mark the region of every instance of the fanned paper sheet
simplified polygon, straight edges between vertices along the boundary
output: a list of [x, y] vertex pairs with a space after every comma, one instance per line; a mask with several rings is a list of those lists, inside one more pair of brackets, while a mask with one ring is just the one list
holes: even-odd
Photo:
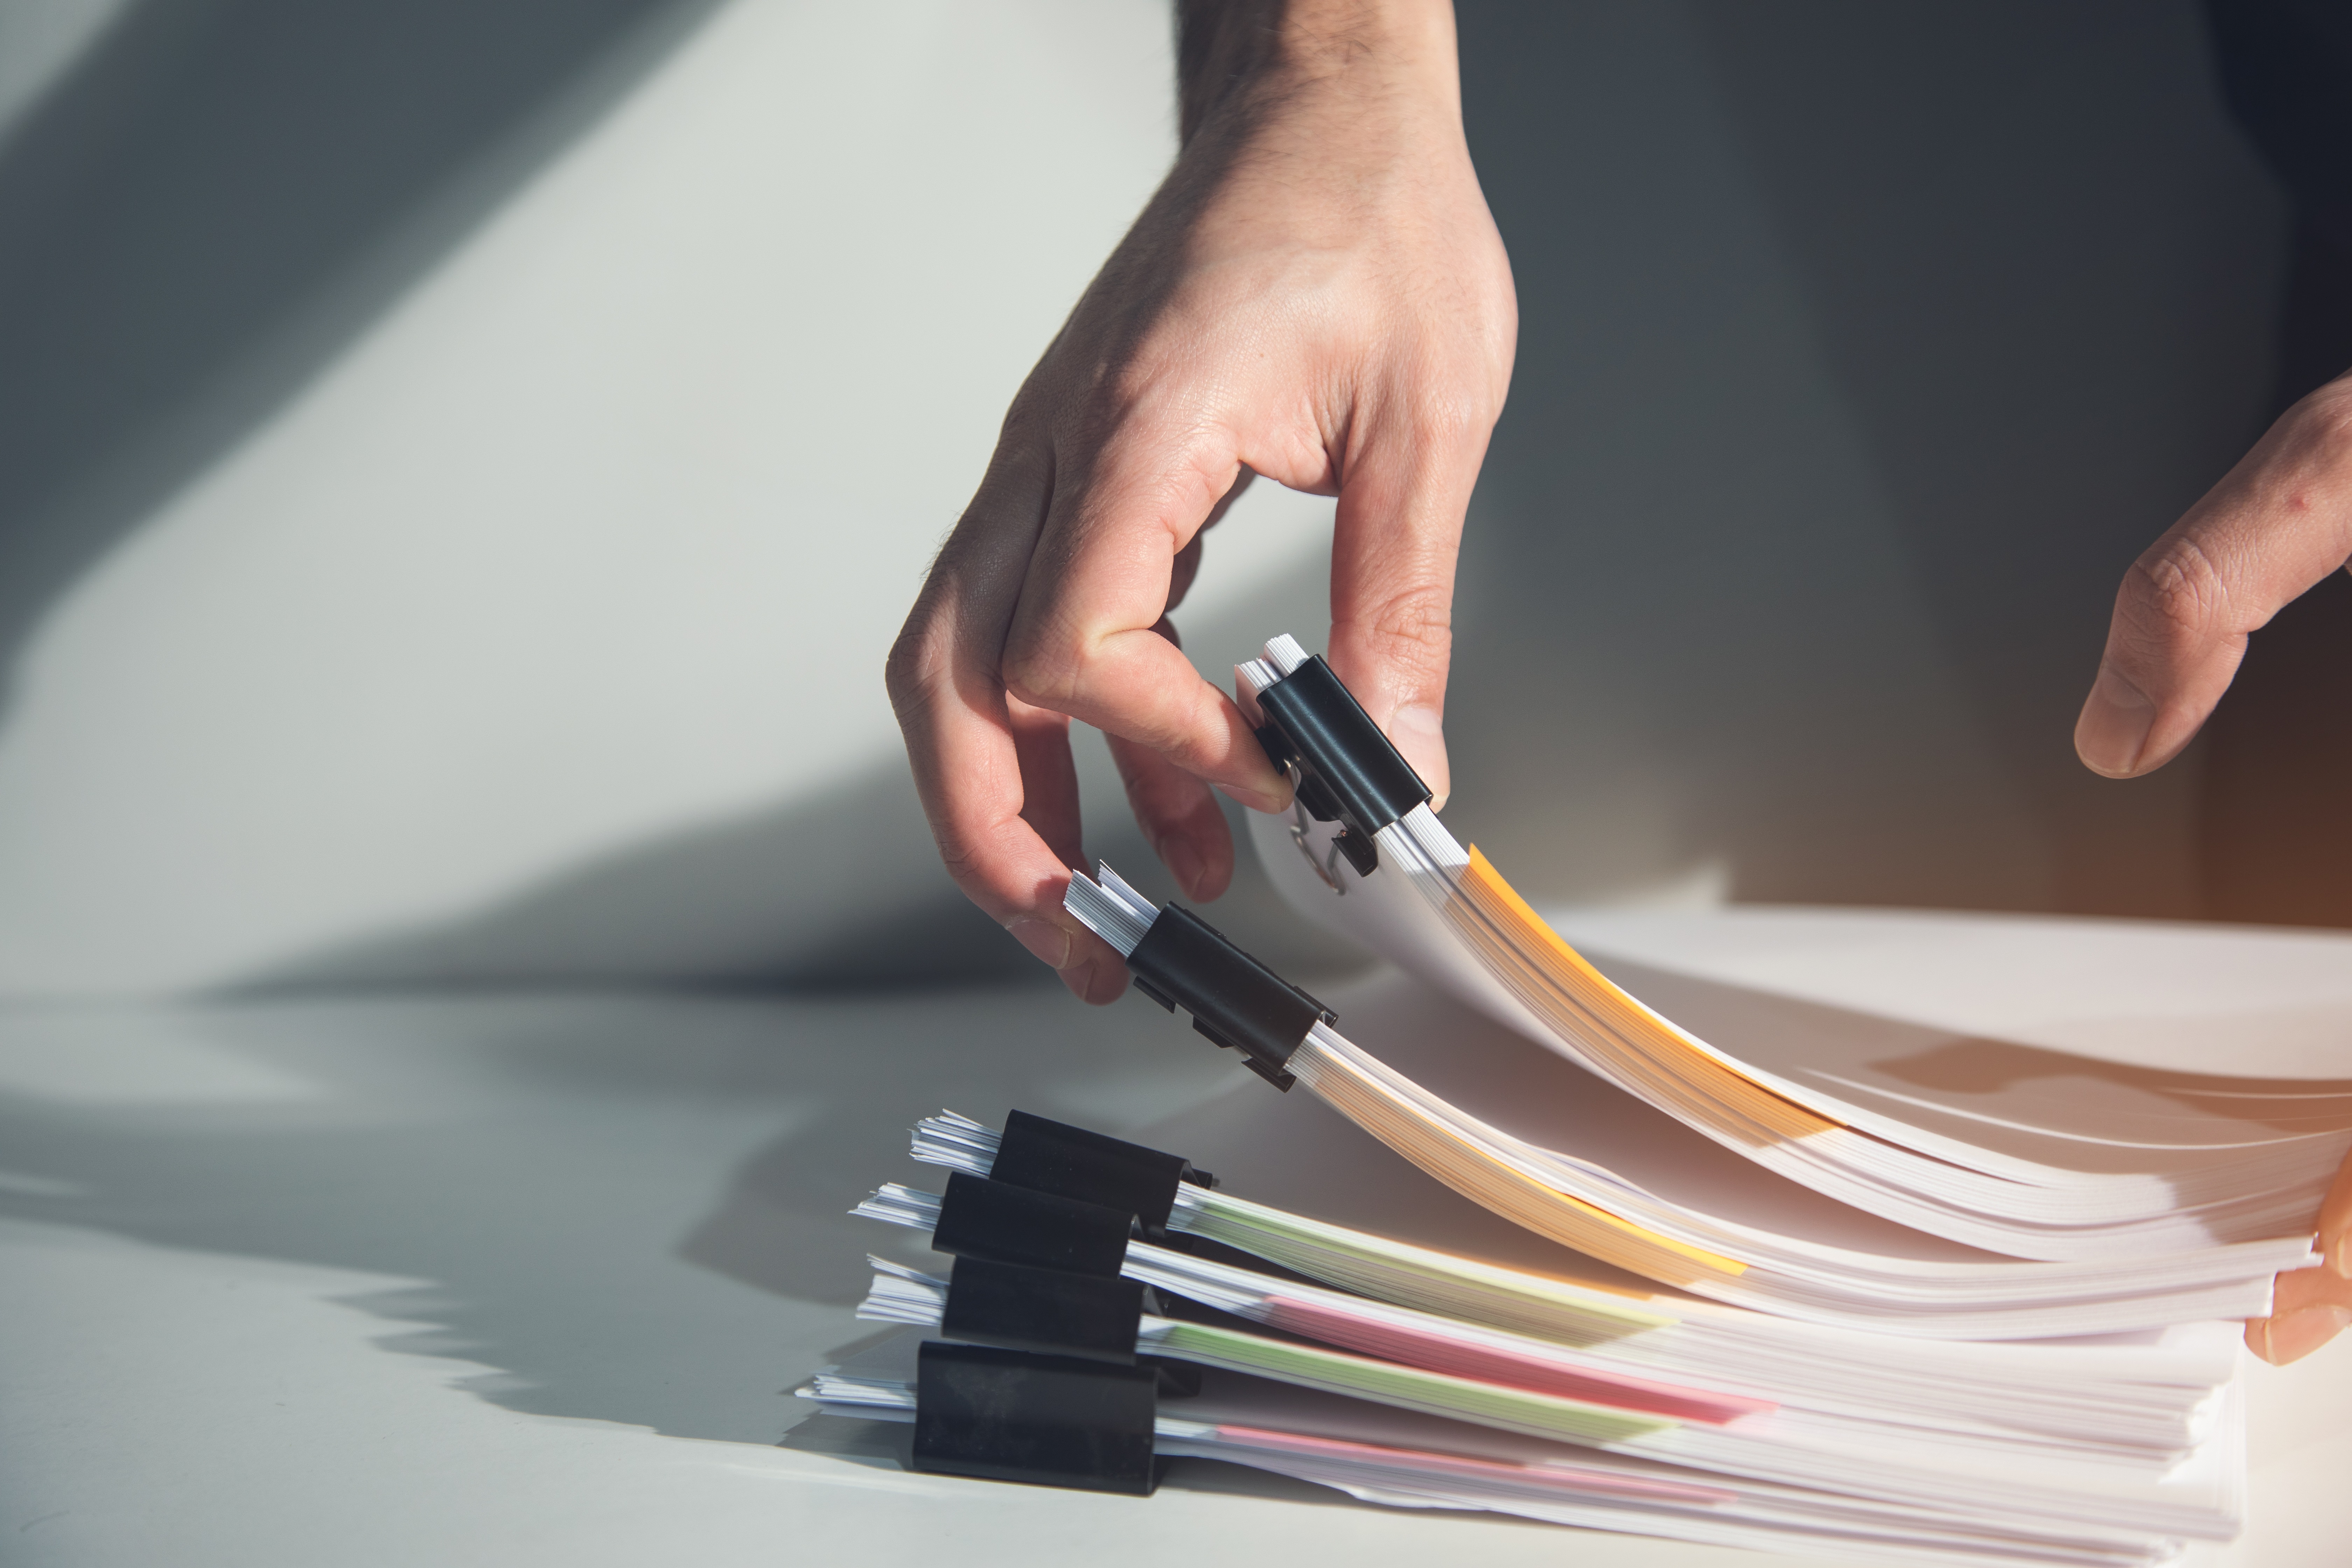
[[[1532, 1042], [1401, 975], [1329, 998], [1339, 1022], [1315, 1024], [1286, 1064], [1299, 1084], [1437, 1180], [1534, 1235], [1613, 1266], [1711, 1299], [1814, 1321], [1937, 1338], [2011, 1339], [2106, 1332], [2265, 1311], [2273, 1275], [2308, 1258], [2307, 1237], [2294, 1237], [2143, 1256], [2078, 1260], [2022, 1260], [1930, 1235], [1850, 1205], [1767, 1168]], [[1157, 911], [1106, 867], [1100, 879], [1074, 879], [1070, 905], [1117, 945], [1131, 946]]]
[[[2057, 921], [1767, 913], [1705, 924], [1595, 919], [1591, 957], [1535, 911], [1476, 848], [1464, 848], [1424, 805], [1379, 833], [1380, 868], [1361, 878], [1331, 847], [1335, 825], [1261, 816], [1252, 833], [1276, 883], [1297, 908], [1727, 1149], [1826, 1195], [1916, 1229], [2011, 1258], [2086, 1262], [2161, 1258], [2234, 1244], [2306, 1238], [2319, 1198], [2352, 1140], [2352, 939]], [[1277, 681], [1306, 657], [1289, 638], [1240, 672], [1245, 695]]]

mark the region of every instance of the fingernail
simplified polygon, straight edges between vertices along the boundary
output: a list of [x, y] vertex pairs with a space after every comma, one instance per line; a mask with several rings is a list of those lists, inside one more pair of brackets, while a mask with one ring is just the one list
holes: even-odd
[[1287, 809], [1289, 803], [1287, 794], [1269, 795], [1219, 783], [1213, 787], [1246, 808], [1266, 814], [1277, 813]]
[[1189, 838], [1182, 835], [1170, 835], [1161, 840], [1159, 848], [1160, 858], [1188, 897], [1200, 898], [1199, 889], [1206, 872], [1206, 858]]
[[1067, 963], [1072, 949], [1072, 938], [1066, 931], [1047, 921], [1025, 917], [1011, 922], [1007, 929], [1034, 956], [1058, 971]]
[[1389, 731], [1391, 740], [1433, 791], [1432, 810], [1442, 809], [1450, 793], [1450, 775], [1441, 711], [1428, 704], [1412, 704], [1399, 708], [1391, 718]]
[[1103, 1005], [1114, 1001], [1124, 989], [1125, 974], [1122, 965], [1108, 965], [1102, 959], [1090, 959], [1060, 972], [1060, 977], [1076, 996], [1091, 1005]]
[[2330, 1270], [2340, 1278], [2352, 1279], [2352, 1230], [2339, 1237], [2330, 1250], [2328, 1259]]
[[2278, 1365], [2286, 1365], [2316, 1351], [2352, 1323], [2352, 1308], [2330, 1305], [2303, 1309], [2272, 1319], [2267, 1340], [2268, 1360]]
[[2155, 706], [2123, 677], [2103, 665], [2079, 718], [2074, 736], [2079, 756], [2092, 769], [2112, 777], [2129, 777], [2138, 763], [2156, 713]]

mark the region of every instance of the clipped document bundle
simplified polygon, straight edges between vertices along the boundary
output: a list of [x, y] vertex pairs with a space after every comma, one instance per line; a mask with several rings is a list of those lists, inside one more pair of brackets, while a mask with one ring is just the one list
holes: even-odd
[[[2262, 1042], [2216, 1027], [2201, 1060], [2184, 1070], [2062, 1077], [2063, 1063], [2042, 1063], [1990, 1105], [1977, 1086], [1906, 1073], [1880, 1031], [1727, 1023], [1739, 1037], [1708, 1041], [1628, 992], [1562, 938], [1475, 847], [1462, 847], [1428, 807], [1426, 792], [1320, 660], [1284, 636], [1237, 671], [1238, 686], [1300, 784], [1291, 852], [1268, 857], [1278, 886], [1307, 912], [1701, 1133], [1769, 1169], [1861, 1209], [1971, 1247], [2022, 1259], [2119, 1263], [2308, 1237], [2319, 1201], [2352, 1142], [2352, 1080], [2258, 1074], [2247, 1058]], [[2272, 991], [2318, 976], [2336, 1002], [2348, 999], [2342, 943], [2320, 939], [2305, 974], [2260, 976]], [[2123, 963], [2146, 969], [2145, 933], [2124, 944]], [[2100, 961], [2098, 942], [2077, 942], [2085, 962]], [[1988, 944], [1979, 964], [2002, 962], [1998, 944]], [[2002, 976], [1987, 968], [1976, 978], [1997, 988]], [[1282, 830], [1258, 827], [1262, 846]]]
[[942, 1192], [885, 1185], [857, 1212], [923, 1232], [953, 1266], [943, 1274], [880, 1260], [862, 1316], [911, 1331], [819, 1374], [801, 1392], [834, 1413], [912, 1420], [918, 1468], [999, 1479], [1147, 1492], [1167, 1457], [1212, 1457], [1333, 1486], [1371, 1502], [1469, 1509], [1701, 1542], [1833, 1552], [1880, 1561], [2137, 1563], [2164, 1561], [2187, 1539], [2227, 1539], [2241, 1510], [2235, 1337], [2213, 1322], [2087, 1342], [1959, 1344], [1826, 1329], [1663, 1293], [1647, 1297], [1335, 1224], [1217, 1187], [1186, 1161], [1016, 1111], [1003, 1132], [949, 1112], [916, 1129], [915, 1157], [947, 1170]]
[[861, 1316], [906, 1331], [818, 1373], [802, 1392], [833, 1412], [910, 1422], [915, 1466], [948, 1474], [1147, 1493], [1171, 1457], [1210, 1457], [1310, 1480], [1388, 1506], [1484, 1510], [1684, 1540], [1918, 1563], [2158, 1563], [2238, 1531], [2245, 1474], [2237, 1320], [2268, 1312], [2274, 1273], [2309, 1265], [2317, 1200], [2352, 1140], [2352, 1082], [2327, 1076], [2352, 992], [2343, 940], [2266, 942], [2230, 990], [2195, 966], [2246, 952], [2219, 934], [1793, 910], [1715, 917], [1692, 929], [1586, 916], [1580, 950], [1435, 819], [1425, 788], [1323, 662], [1283, 637], [1238, 672], [1242, 704], [1297, 789], [1294, 816], [1253, 825], [1277, 886], [1309, 917], [1358, 938], [1397, 967], [1321, 999], [1275, 973], [1185, 908], [1155, 906], [1107, 866], [1072, 878], [1065, 907], [1123, 956], [1139, 989], [1279, 1091], [1249, 1079], [1169, 1136], [1238, 1179], [1231, 1191], [1182, 1158], [1016, 1112], [1002, 1130], [948, 1112], [920, 1124], [912, 1151], [942, 1182], [880, 1187], [857, 1212], [925, 1235], [945, 1269], [877, 1258]]
[[[1377, 1041], [1241, 953], [1187, 910], [1155, 908], [1108, 868], [1073, 879], [1066, 906], [1126, 957], [1140, 985], [1283, 1089], [1298, 1082], [1439, 1180], [1535, 1232], [1640, 1274], [1722, 1300], [1828, 1321], [1964, 1339], [2079, 1334], [2263, 1311], [2273, 1274], [2306, 1264], [2317, 1199], [2352, 1138], [2352, 1082], [2144, 1073], [2135, 1100], [2092, 1077], [2090, 1090], [2016, 1089], [1997, 1113], [1888, 1069], [1884, 1031], [1780, 1026], [1756, 1033], [1773, 1058], [1767, 1068], [1700, 1038], [1629, 993], [1552, 931], [1475, 849], [1463, 849], [1427, 808], [1427, 792], [1324, 664], [1285, 637], [1239, 674], [1271, 753], [1286, 761], [1298, 785], [1297, 818], [1269, 855], [1279, 886], [1321, 918], [1581, 1069], [1538, 1083], [1520, 1061], [1506, 1071], [1370, 1018]], [[1723, 1150], [1748, 1162], [1743, 1179], [1721, 1179]], [[1635, 1147], [1614, 1132], [1631, 1121], [1649, 1131]]]

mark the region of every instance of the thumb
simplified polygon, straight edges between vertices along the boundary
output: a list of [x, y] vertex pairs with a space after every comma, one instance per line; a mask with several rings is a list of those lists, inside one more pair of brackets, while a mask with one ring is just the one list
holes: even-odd
[[1336, 671], [1433, 792], [1433, 808], [1443, 808], [1450, 793], [1450, 771], [1442, 722], [1451, 652], [1451, 609], [1457, 556], [1466, 508], [1492, 421], [1475, 421], [1453, 429], [1418, 428], [1391, 440], [1374, 437], [1342, 478], [1337, 508], [1332, 563], [1330, 660]]
[[2187, 746], [2231, 681], [2251, 635], [2282, 607], [2352, 557], [2352, 377], [2314, 393], [2282, 417], [2237, 467], [2136, 563], [2118, 590], [2106, 646], [2075, 730], [2076, 750], [2086, 765], [2111, 777], [2132, 777], [2159, 767]]
[[2259, 1358], [2280, 1366], [2310, 1354], [2352, 1324], [2352, 1285], [2326, 1269], [2316, 1267], [2280, 1275], [2275, 1279], [2272, 1310], [2266, 1317], [2247, 1321], [2244, 1341]]

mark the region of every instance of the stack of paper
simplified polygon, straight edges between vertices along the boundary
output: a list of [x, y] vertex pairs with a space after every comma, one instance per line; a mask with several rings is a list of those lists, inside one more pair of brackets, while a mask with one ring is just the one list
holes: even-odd
[[[1388, 1355], [1410, 1314], [1381, 1313], [1376, 1301], [1506, 1331], [1492, 1342], [1519, 1375], [1539, 1363], [1548, 1386], [1570, 1391], [1579, 1377], [1614, 1389], [1613, 1403], [1728, 1419], [1770, 1405], [1871, 1417], [1893, 1406], [1988, 1424], [2011, 1436], [2180, 1455], [2197, 1441], [2197, 1414], [2235, 1370], [2238, 1337], [2231, 1325], [2206, 1321], [2133, 1334], [2038, 1342], [1950, 1342], [1830, 1328], [1652, 1289], [1563, 1251], [1465, 1224], [1465, 1215], [1413, 1200], [1410, 1173], [1395, 1170], [1328, 1121], [1281, 1117], [1286, 1158], [1272, 1166], [1277, 1188], [1349, 1186], [1357, 1212], [1379, 1215], [1380, 1232], [1232, 1191], [1180, 1186], [1169, 1230], [1223, 1243], [1335, 1289], [1275, 1289], [1260, 1302], [1205, 1261], [1135, 1243], [1128, 1248], [1132, 1276], [1276, 1329]], [[997, 1144], [995, 1131], [949, 1111], [918, 1125], [911, 1151], [919, 1163], [987, 1175]], [[1213, 1131], [1194, 1119], [1199, 1145], [1231, 1165], [1242, 1141], [1273, 1131], [1267, 1109], [1221, 1102]], [[886, 1186], [858, 1212], [918, 1227], [929, 1225], [928, 1201]], [[1648, 1379], [1675, 1385], [1674, 1392], [1625, 1393]], [[1454, 1358], [1441, 1369], [1475, 1373], [1485, 1363]]]
[[[2352, 1140], [2352, 1087], [2336, 1062], [2352, 1013], [2352, 942], [1997, 920], [1779, 911], [1687, 921], [1585, 917], [1588, 958], [1436, 820], [1409, 770], [1320, 664], [1284, 637], [1240, 671], [1243, 705], [1302, 784], [1296, 817], [1255, 827], [1277, 884], [1302, 909], [1399, 966], [1323, 1003], [1267, 971], [1188, 912], [1158, 910], [1108, 867], [1073, 879], [1066, 907], [1129, 960], [1141, 984], [1292, 1097], [1256, 1081], [1151, 1133], [1226, 1173], [1222, 1190], [1181, 1160], [1118, 1144], [1161, 1184], [1129, 1205], [1060, 1184], [1092, 1181], [1085, 1134], [936, 1116], [917, 1130], [916, 1158], [949, 1172], [946, 1193], [886, 1185], [859, 1212], [926, 1232], [959, 1259], [950, 1277], [879, 1258], [863, 1315], [910, 1332], [817, 1376], [805, 1392], [834, 1409], [917, 1420], [916, 1455], [936, 1469], [1124, 1489], [1012, 1452], [1040, 1432], [1067, 1454], [1096, 1432], [1031, 1392], [1091, 1377], [1128, 1391], [1121, 1454], [1203, 1455], [1286, 1473], [1396, 1506], [1486, 1509], [1677, 1538], [1909, 1561], [2153, 1563], [2237, 1531], [2243, 1474], [2236, 1320], [2267, 1312], [2273, 1274], [2308, 1265], [2316, 1203]], [[954, 1214], [1042, 1203], [1090, 1210], [1087, 1266], [990, 1253]], [[1198, 1396], [1139, 1407], [1169, 1361], [1208, 1370]], [[1082, 1342], [1032, 1324], [1078, 1321], [1077, 1300], [1124, 1303]], [[1013, 1458], [950, 1447], [974, 1431]]]
[[[1577, 1447], [1256, 1377], [1211, 1371], [1197, 1396], [1163, 1404], [1155, 1432], [1160, 1457], [1216, 1458], [1330, 1487], [1376, 1505], [1503, 1512], [1542, 1521], [1733, 1546], [1853, 1557], [1861, 1561], [1977, 1564], [2025, 1562], [2134, 1568], [2177, 1557], [2184, 1537], [2221, 1537], [2233, 1531], [2242, 1421], [2233, 1405], [2221, 1415], [2219, 1434], [2186, 1473], [2135, 1501], [2070, 1498], [2057, 1513], [1955, 1477], [1950, 1502], [1843, 1496], [1832, 1489], [1707, 1471], [1602, 1447]], [[913, 1352], [921, 1336], [911, 1332], [858, 1354], [799, 1391], [835, 1415], [905, 1420], [914, 1417]], [[2142, 1516], [2138, 1528], [2100, 1522], [2120, 1513]]]
[[[1171, 1231], [1255, 1237], [1278, 1262], [1343, 1290], [1135, 1240], [1127, 1247], [1126, 1276], [1225, 1315], [1213, 1322], [1146, 1316], [1137, 1348], [1213, 1368], [1203, 1396], [1162, 1405], [1160, 1451], [1230, 1459], [1337, 1486], [1375, 1501], [1496, 1510], [1543, 1519], [1743, 1545], [1805, 1544], [1874, 1557], [2126, 1563], [2160, 1561], [2184, 1538], [2227, 1538], [2240, 1510], [2234, 1332], [2216, 1323], [2089, 1342], [1958, 1344], [1831, 1330], [1658, 1293], [1643, 1296], [1307, 1216], [1252, 1197], [1193, 1188], [1181, 1194]], [[895, 1345], [822, 1375], [804, 1392], [842, 1412], [911, 1413], [910, 1346]], [[877, 1259], [876, 1287], [861, 1315], [927, 1327], [939, 1323], [948, 1281]], [[980, 1176], [993, 1163], [994, 1131], [950, 1113], [918, 1129], [917, 1158]], [[1312, 1129], [1296, 1158], [1366, 1190], [1368, 1204], [1397, 1191], [1396, 1173]], [[869, 1216], [927, 1229], [940, 1212], [933, 1194], [892, 1184], [860, 1207]]]

